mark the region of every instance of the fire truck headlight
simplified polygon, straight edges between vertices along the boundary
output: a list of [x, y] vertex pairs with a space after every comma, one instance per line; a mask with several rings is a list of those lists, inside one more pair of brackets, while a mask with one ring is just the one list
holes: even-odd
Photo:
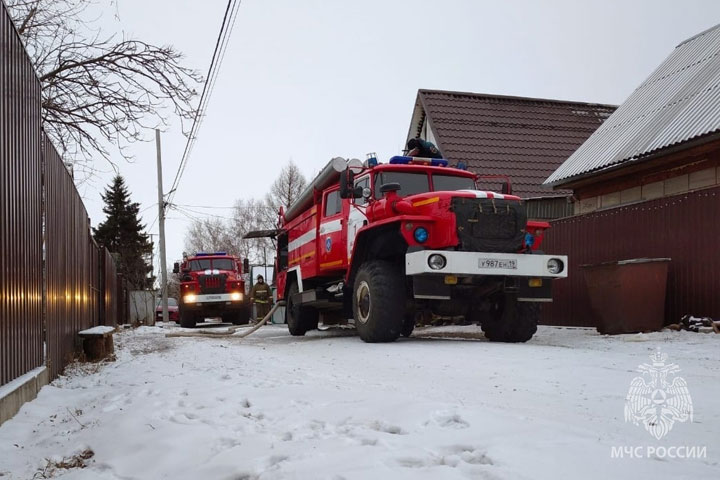
[[419, 227], [414, 230], [414, 239], [419, 243], [423, 243], [427, 241], [429, 235], [427, 230], [423, 227]]
[[564, 264], [563, 263], [560, 259], [552, 258], [547, 262], [547, 268], [550, 274], [558, 274], [562, 272], [564, 268]]
[[437, 254], [431, 254], [428, 259], [428, 264], [431, 269], [435, 270], [439, 270], [443, 269], [446, 265], [446, 259], [443, 255]]
[[232, 301], [241, 301], [243, 298], [243, 294], [238, 292], [232, 292], [230, 295], [231, 302]]
[[183, 297], [185, 303], [195, 303], [196, 301], [196, 295], [192, 294], [188, 294]]

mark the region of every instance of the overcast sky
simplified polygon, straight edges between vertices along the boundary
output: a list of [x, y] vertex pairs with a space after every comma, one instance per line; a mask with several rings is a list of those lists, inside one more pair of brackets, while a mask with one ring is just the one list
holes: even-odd
[[[363, 158], [367, 152], [377, 152], [381, 162], [402, 149], [418, 89], [425, 88], [615, 104], [621, 103], [681, 41], [720, 22], [720, 2], [713, 0], [581, 1], [379, 0], [243, 0], [201, 131], [174, 200], [179, 205], [230, 207], [237, 198], [263, 197], [282, 166], [292, 159], [309, 179], [334, 156]], [[109, 8], [101, 22], [111, 28], [122, 28], [126, 36], [159, 44], [171, 44], [186, 54], [188, 66], [207, 71], [225, 7], [226, 0], [116, 0], [119, 22], [114, 20], [115, 8]], [[155, 147], [150, 143], [136, 145], [134, 164], [117, 159], [121, 174], [126, 178], [133, 200], [141, 203], [142, 216], [151, 233], [158, 232]], [[185, 143], [177, 121], [166, 129], [162, 139], [165, 190], [171, 186]], [[98, 164], [105, 172], [80, 187], [94, 226], [104, 219], [100, 194], [113, 175], [106, 165]], [[171, 210], [166, 224], [168, 264], [181, 256], [189, 218]], [[230, 210], [186, 207], [210, 215], [226, 215]]]

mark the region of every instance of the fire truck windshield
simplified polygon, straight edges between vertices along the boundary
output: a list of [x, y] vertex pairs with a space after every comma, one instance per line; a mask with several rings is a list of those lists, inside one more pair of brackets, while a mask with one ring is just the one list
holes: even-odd
[[441, 191], [472, 190], [476, 188], [475, 183], [473, 178], [456, 176], [434, 174], [432, 177], [434, 191]]
[[189, 262], [189, 267], [190, 271], [201, 271], [210, 269], [225, 270], [234, 270], [234, 264], [232, 260], [227, 258], [217, 258], [213, 259], [206, 258], [202, 259], [194, 259]]
[[[403, 196], [424, 193], [430, 191], [429, 178], [426, 173], [384, 171], [379, 173], [375, 180], [375, 194], [376, 198], [381, 198], [380, 188], [383, 184], [392, 183], [399, 183], [401, 187], [397, 194]], [[469, 177], [433, 174], [433, 191], [452, 191], [466, 189], [475, 189], [474, 179]]]

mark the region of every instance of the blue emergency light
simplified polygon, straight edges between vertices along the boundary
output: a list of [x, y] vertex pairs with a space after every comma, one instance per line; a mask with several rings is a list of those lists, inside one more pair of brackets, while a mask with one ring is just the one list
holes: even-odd
[[423, 164], [427, 165], [445, 167], [448, 165], [448, 161], [444, 159], [436, 158], [432, 158], [434, 159], [420, 157], [398, 156], [393, 156], [389, 161], [390, 164]]

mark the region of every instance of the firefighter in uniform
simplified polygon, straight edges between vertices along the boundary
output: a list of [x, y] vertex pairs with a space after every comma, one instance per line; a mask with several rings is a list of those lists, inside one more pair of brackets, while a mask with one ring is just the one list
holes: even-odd
[[272, 294], [270, 286], [264, 282], [264, 279], [262, 275], [258, 275], [256, 283], [251, 290], [250, 299], [255, 305], [256, 309], [256, 321], [260, 321], [269, 313], [272, 301]]
[[407, 156], [415, 157], [434, 158], [442, 158], [442, 155], [438, 148], [431, 142], [418, 138], [411, 138], [407, 144]]

